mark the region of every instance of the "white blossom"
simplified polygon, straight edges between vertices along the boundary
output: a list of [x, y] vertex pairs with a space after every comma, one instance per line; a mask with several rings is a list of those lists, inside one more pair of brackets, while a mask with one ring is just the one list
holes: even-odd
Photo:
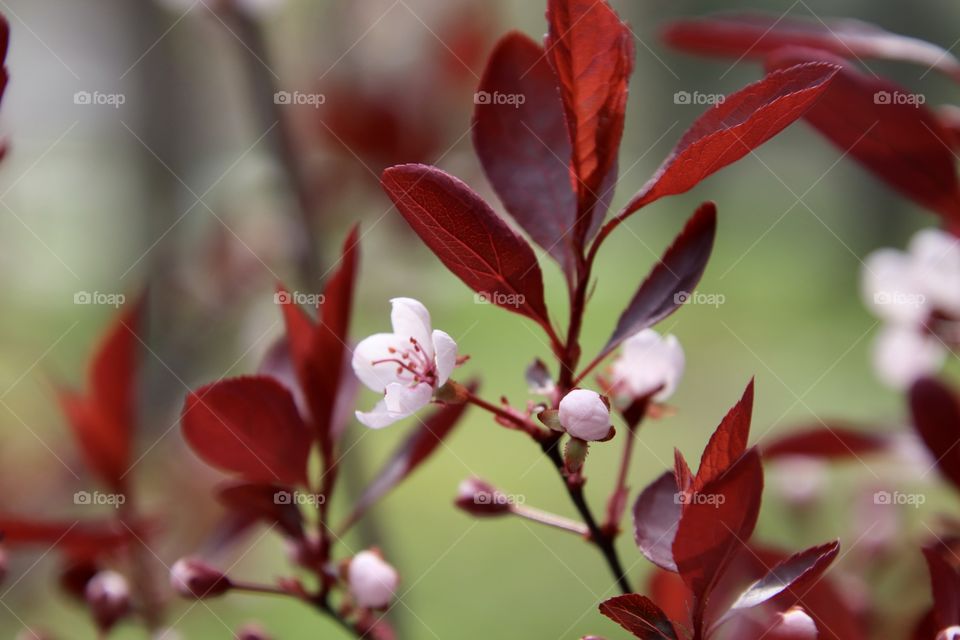
[[603, 440], [609, 434], [611, 423], [609, 407], [605, 401], [597, 392], [585, 389], [575, 389], [566, 394], [559, 404], [559, 422], [571, 436], [588, 441]]

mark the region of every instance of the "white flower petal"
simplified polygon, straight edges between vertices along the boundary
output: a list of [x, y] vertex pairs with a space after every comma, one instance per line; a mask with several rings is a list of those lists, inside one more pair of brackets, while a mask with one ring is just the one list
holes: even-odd
[[404, 384], [393, 383], [386, 386], [384, 402], [388, 411], [402, 417], [408, 417], [431, 402], [434, 389], [430, 384], [422, 383], [412, 386]]
[[904, 252], [892, 249], [882, 249], [872, 253], [865, 259], [862, 277], [862, 292], [866, 306], [879, 318], [903, 324], [916, 324], [922, 322], [927, 315], [926, 298], [926, 289], [923, 281], [919, 276], [912, 257]]
[[562, 426], [571, 436], [589, 441], [601, 440], [607, 436], [611, 425], [609, 409], [597, 392], [585, 389], [574, 389], [564, 396], [559, 405], [559, 419]]
[[390, 425], [406, 416], [401, 416], [389, 411], [386, 406], [385, 400], [381, 399], [370, 412], [355, 411], [355, 416], [360, 423], [369, 428], [376, 429], [380, 429]]
[[353, 557], [348, 564], [347, 573], [347, 580], [350, 592], [358, 606], [365, 608], [379, 608], [386, 607], [392, 599], [399, 582], [399, 576], [396, 570], [375, 553], [370, 551], [362, 551]]
[[442, 386], [448, 380], [456, 365], [458, 350], [456, 342], [446, 333], [440, 330], [434, 330], [432, 336], [432, 342], [435, 353], [435, 359], [438, 379], [437, 386]]
[[398, 352], [412, 347], [408, 340], [394, 334], [380, 333], [366, 338], [359, 343], [354, 351], [351, 363], [354, 371], [362, 383], [372, 390], [382, 393], [388, 384], [412, 379], [409, 375], [398, 371], [398, 364], [394, 362], [379, 362], [385, 360], [392, 360], [398, 358], [397, 353], [391, 353], [391, 348]]
[[949, 312], [960, 314], [960, 238], [938, 229], [929, 228], [918, 232], [911, 240], [909, 248], [917, 280], [923, 283], [925, 292], [930, 297], [930, 306]]
[[[394, 334], [408, 341], [411, 337], [415, 339], [425, 351], [432, 350], [431, 333], [431, 320], [429, 312], [424, 305], [415, 299], [401, 297], [390, 300], [392, 304], [391, 319]], [[432, 359], [435, 354], [427, 352], [428, 359]]]
[[612, 365], [613, 381], [620, 391], [635, 397], [642, 397], [660, 389], [654, 396], [655, 401], [664, 401], [676, 390], [685, 368], [685, 355], [679, 342], [673, 334], [662, 338], [655, 330], [648, 329], [637, 333], [624, 342], [622, 354]]
[[891, 325], [884, 328], [878, 335], [874, 344], [873, 359], [874, 368], [881, 381], [894, 389], [905, 389], [921, 376], [935, 373], [942, 365], [946, 356], [946, 349], [936, 338], [909, 327]]

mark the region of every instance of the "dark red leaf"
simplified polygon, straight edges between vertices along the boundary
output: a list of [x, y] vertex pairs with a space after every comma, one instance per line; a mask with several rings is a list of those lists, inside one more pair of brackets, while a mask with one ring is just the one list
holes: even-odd
[[[478, 100], [474, 115], [474, 146], [487, 176], [508, 212], [526, 233], [560, 263], [567, 274], [574, 268], [573, 227], [577, 206], [570, 180], [569, 160], [572, 153], [562, 106], [557, 89], [557, 80], [539, 45], [523, 34], [511, 33], [501, 39], [490, 58], [479, 87], [479, 95], [491, 99]], [[499, 103], [496, 96], [504, 96]], [[513, 102], [502, 102], [509, 97]]]
[[651, 562], [664, 569], [676, 572], [677, 567], [673, 557], [673, 545], [681, 515], [682, 499], [674, 472], [668, 471], [663, 474], [640, 493], [633, 506], [634, 528], [634, 539], [641, 552]]
[[650, 599], [638, 594], [627, 594], [608, 599], [600, 604], [599, 609], [602, 614], [616, 622], [635, 636], [644, 640], [677, 640], [678, 636], [673, 624], [659, 608]]
[[[736, 610], [751, 608], [777, 598], [779, 606], [784, 610], [793, 605], [797, 599], [803, 597], [810, 588], [823, 574], [834, 560], [839, 552], [839, 541], [833, 541], [795, 554], [778, 564], [763, 577], [745, 590], [730, 608]], [[783, 594], [792, 596], [789, 601], [784, 601]]]
[[712, 589], [735, 553], [748, 542], [756, 523], [762, 494], [763, 477], [759, 454], [755, 449], [751, 449], [724, 474], [704, 487], [701, 492], [692, 496], [684, 508], [673, 546], [673, 554], [679, 573], [695, 596], [699, 606], [695, 609], [694, 624], [702, 623], [703, 609]]
[[889, 186], [918, 203], [938, 213], [953, 225], [960, 224], [960, 184], [957, 179], [955, 159], [949, 146], [952, 134], [944, 129], [934, 112], [922, 104], [912, 104], [896, 98], [910, 98], [911, 92], [893, 83], [861, 72], [842, 59], [820, 51], [805, 49], [789, 49], [777, 53], [768, 60], [768, 68], [781, 68], [808, 60], [819, 60], [842, 66], [819, 101], [806, 112], [805, 119], [840, 150], [854, 159]]
[[933, 613], [937, 628], [941, 629], [960, 624], [960, 575], [954, 567], [949, 564], [937, 550], [926, 547], [923, 551], [930, 572], [931, 586], [934, 604]]
[[575, 241], [580, 247], [602, 221], [616, 181], [618, 153], [623, 130], [629, 77], [632, 72], [634, 52], [632, 34], [605, 0], [549, 0], [547, 15], [549, 29], [545, 41], [546, 54], [557, 76], [573, 153], [571, 167], [578, 204], [575, 232]]
[[940, 381], [930, 378], [918, 380], [910, 389], [909, 397], [914, 426], [935, 460], [938, 469], [955, 487], [960, 488], [960, 402], [953, 390]]
[[662, 197], [685, 192], [715, 172], [743, 157], [773, 137], [804, 114], [823, 94], [837, 70], [834, 65], [819, 63], [798, 64], [798, 65], [769, 74], [764, 78], [730, 95], [703, 114], [683, 136], [674, 149], [654, 175], [627, 205], [622, 215], [632, 212]]
[[722, 475], [745, 453], [749, 435], [754, 399], [754, 382], [752, 378], [739, 401], [727, 413], [711, 437], [702, 455], [699, 468], [693, 483], [693, 491], [700, 491], [708, 484]]
[[107, 484], [119, 491], [123, 489], [125, 475], [129, 469], [136, 421], [138, 353], [141, 341], [137, 334], [140, 329], [143, 302], [139, 301], [125, 307], [113, 324], [94, 354], [88, 373], [89, 387], [85, 395], [62, 389], [60, 393], [61, 406], [80, 446], [90, 469], [97, 473]]
[[454, 274], [474, 290], [505, 309], [527, 316], [545, 327], [549, 327], [548, 312], [544, 301], [542, 276], [535, 254], [527, 242], [500, 219], [480, 197], [461, 181], [438, 169], [424, 165], [399, 165], [385, 170], [382, 177], [383, 187], [403, 216], [424, 242]]
[[685, 493], [691, 489], [693, 481], [693, 476], [689, 466], [683, 455], [676, 447], [674, 450], [674, 472], [678, 488]]
[[843, 422], [830, 422], [829, 426], [817, 425], [791, 430], [784, 435], [770, 440], [767, 444], [761, 447], [764, 460], [774, 460], [780, 458], [794, 456], [804, 456], [829, 460], [853, 457], [882, 451], [889, 446], [889, 440], [885, 435], [865, 432]]
[[[389, 492], [427, 460], [449, 435], [459, 422], [467, 407], [466, 403], [444, 405], [425, 418], [422, 422], [400, 445], [389, 458], [373, 481], [369, 484], [355, 504], [354, 510], [339, 529], [341, 535], [362, 517], [370, 507]], [[478, 386], [472, 381], [467, 387], [474, 392]]]
[[960, 80], [960, 62], [950, 53], [937, 45], [914, 38], [890, 32], [871, 24], [851, 19], [806, 19], [760, 14], [722, 14], [704, 18], [678, 21], [669, 26], [663, 34], [667, 43], [682, 50], [707, 56], [763, 59], [775, 50], [788, 46], [799, 46], [826, 50], [840, 57], [863, 59], [876, 58], [912, 62], [927, 68], [935, 68]]
[[200, 388], [187, 396], [181, 420], [184, 437], [196, 453], [210, 465], [239, 474], [249, 482], [305, 485], [307, 477], [307, 463], [311, 442], [311, 434], [299, 415], [292, 396], [287, 389], [274, 379], [264, 376], [251, 376], [220, 381]]
[[299, 539], [303, 537], [303, 523], [301, 511], [297, 503], [292, 500], [293, 489], [279, 485], [265, 484], [242, 483], [221, 487], [217, 493], [219, 501], [234, 513], [243, 514], [254, 520], [259, 520], [269, 524], [275, 524], [292, 538]]
[[666, 318], [685, 302], [686, 298], [694, 289], [702, 276], [711, 253], [716, 233], [716, 209], [714, 203], [708, 202], [700, 206], [643, 282], [622, 314], [614, 331], [601, 353], [601, 357], [609, 353], [628, 337]]
[[75, 558], [87, 558], [113, 551], [127, 543], [131, 535], [127, 529], [112, 521], [39, 521], [4, 515], [0, 517], [0, 532], [3, 536], [3, 543], [11, 547], [30, 546], [39, 545], [45, 549], [55, 546]]

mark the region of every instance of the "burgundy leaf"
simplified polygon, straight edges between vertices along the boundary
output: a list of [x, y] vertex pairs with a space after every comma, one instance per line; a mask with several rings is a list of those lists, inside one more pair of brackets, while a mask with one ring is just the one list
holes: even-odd
[[674, 472], [678, 488], [685, 493], [691, 490], [693, 480], [693, 476], [690, 468], [682, 453], [676, 447], [674, 450]]
[[947, 51], [932, 43], [887, 31], [875, 25], [848, 18], [841, 19], [811, 20], [760, 14], [722, 14], [705, 18], [684, 20], [673, 23], [663, 32], [666, 42], [679, 49], [693, 53], [718, 57], [763, 59], [775, 50], [788, 46], [798, 46], [824, 50], [841, 57], [863, 59], [875, 58], [911, 62], [927, 68], [936, 68], [956, 79], [960, 79], [960, 61]]
[[11, 547], [30, 546], [39, 546], [45, 549], [55, 546], [75, 558], [88, 558], [113, 551], [126, 544], [132, 534], [124, 527], [113, 521], [42, 521], [30, 520], [8, 515], [0, 515], [0, 532], [3, 536], [3, 543]]
[[636, 637], [645, 640], [677, 640], [678, 636], [673, 624], [662, 611], [647, 597], [637, 594], [627, 594], [608, 599], [600, 604], [599, 609], [601, 613], [632, 633]]
[[196, 453], [210, 465], [239, 474], [249, 482], [305, 485], [307, 477], [307, 463], [311, 442], [311, 434], [299, 415], [292, 396], [286, 388], [270, 377], [253, 376], [216, 381], [189, 394], [185, 402], [181, 420], [184, 437]]
[[618, 153], [623, 130], [629, 77], [632, 72], [634, 52], [632, 34], [605, 0], [549, 0], [547, 14], [549, 29], [545, 41], [546, 53], [558, 79], [572, 150], [571, 168], [578, 205], [574, 242], [580, 247], [595, 230], [602, 220], [616, 181]]
[[279, 485], [267, 484], [241, 483], [230, 485], [220, 488], [217, 494], [219, 501], [234, 513], [242, 514], [253, 520], [259, 520], [269, 524], [275, 524], [289, 536], [299, 540], [304, 536], [302, 514], [297, 503], [292, 500], [293, 489]]
[[705, 607], [711, 591], [735, 553], [748, 541], [756, 523], [762, 494], [763, 476], [759, 455], [755, 449], [750, 449], [727, 472], [707, 485], [685, 505], [673, 546], [673, 554], [679, 573], [694, 595], [697, 603], [694, 613], [694, 626], [702, 625]]
[[745, 453], [749, 435], [754, 399], [754, 382], [752, 378], [739, 401], [727, 413], [711, 437], [702, 455], [699, 469], [693, 483], [693, 490], [698, 491], [722, 475]]
[[[347, 530], [362, 517], [370, 507], [395, 487], [433, 454], [458, 424], [467, 407], [466, 403], [444, 405], [425, 418], [421, 424], [406, 438], [388, 459], [377, 476], [367, 487], [356, 503], [353, 511], [338, 530], [341, 534]], [[477, 387], [476, 383], [472, 382], [467, 385], [471, 391], [475, 391]]]
[[673, 545], [681, 515], [681, 494], [678, 488], [675, 473], [667, 471], [643, 490], [636, 499], [633, 508], [635, 542], [646, 558], [663, 569], [676, 572], [677, 567], [673, 557]]
[[918, 380], [910, 389], [909, 398], [914, 427], [918, 433], [935, 460], [937, 468], [955, 487], [960, 488], [960, 402], [953, 390], [940, 381], [930, 378]]
[[626, 215], [662, 197], [685, 192], [715, 172], [743, 157], [773, 137], [804, 114], [824, 92], [837, 70], [834, 65], [819, 63], [807, 63], [770, 73], [764, 78], [730, 95], [704, 113], [682, 137], [674, 149], [651, 179], [629, 203], [621, 215]]
[[622, 314], [614, 331], [601, 353], [600, 357], [609, 353], [628, 337], [666, 318], [685, 302], [686, 298], [695, 288], [703, 273], [712, 250], [716, 232], [716, 209], [713, 203], [708, 202], [701, 205], [643, 282]]
[[930, 572], [931, 586], [934, 604], [933, 613], [937, 628], [941, 629], [960, 624], [960, 575], [954, 567], [949, 564], [937, 550], [926, 547], [923, 551]]
[[861, 72], [842, 59], [820, 51], [806, 49], [789, 49], [777, 53], [768, 60], [768, 68], [780, 68], [810, 60], [824, 61], [842, 66], [819, 101], [805, 114], [805, 119], [841, 151], [849, 155], [890, 187], [942, 216], [954, 227], [960, 223], [960, 184], [957, 179], [955, 159], [949, 146], [952, 134], [944, 129], [934, 112], [922, 104], [913, 104], [896, 99], [911, 96], [909, 91], [893, 83]]
[[[762, 578], [753, 584], [738, 597], [730, 609], [736, 610], [752, 608], [776, 598], [783, 609], [789, 608], [798, 599], [820, 578], [834, 560], [839, 552], [839, 541], [833, 541], [795, 554], [778, 564]], [[794, 602], [780, 602], [780, 595], [792, 594]]]
[[480, 84], [478, 95], [489, 100], [478, 100], [474, 115], [474, 146], [486, 174], [505, 207], [517, 223], [569, 273], [575, 266], [572, 245], [576, 202], [570, 179], [569, 161], [572, 153], [562, 106], [557, 90], [557, 80], [539, 45], [523, 34], [511, 33], [501, 39], [491, 56]]
[[852, 457], [856, 458], [861, 455], [874, 453], [886, 449], [889, 444], [888, 438], [881, 434], [868, 433], [842, 422], [830, 422], [829, 426], [817, 425], [792, 430], [785, 435], [772, 439], [765, 445], [761, 447], [764, 460], [774, 460], [780, 458], [794, 456], [802, 456], [830, 460]]
[[544, 300], [542, 276], [535, 254], [527, 242], [500, 219], [480, 197], [461, 181], [438, 169], [424, 165], [399, 165], [385, 170], [382, 177], [383, 187], [403, 216], [424, 242], [450, 270], [474, 290], [499, 306], [531, 318], [546, 328], [550, 325]]
[[129, 468], [136, 420], [137, 370], [137, 358], [140, 342], [138, 335], [142, 313], [142, 300], [125, 307], [108, 332], [94, 355], [88, 372], [89, 388], [85, 395], [62, 389], [59, 395], [62, 409], [84, 454], [88, 466], [113, 488], [122, 491], [126, 474]]

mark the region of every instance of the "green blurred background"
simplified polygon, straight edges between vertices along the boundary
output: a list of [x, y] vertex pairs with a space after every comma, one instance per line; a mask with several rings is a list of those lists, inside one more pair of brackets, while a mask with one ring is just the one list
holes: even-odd
[[[350, 224], [362, 222], [363, 261], [354, 336], [386, 329], [390, 296], [418, 297], [471, 358], [458, 377], [481, 376], [485, 397], [525, 401], [523, 369], [533, 358], [550, 355], [534, 325], [475, 300], [415, 239], [376, 188], [377, 166], [322, 124], [345, 86], [392, 90], [410, 119], [438, 136], [431, 157], [496, 203], [472, 152], [468, 131], [475, 79], [496, 36], [514, 28], [537, 38], [545, 31], [542, 2], [475, 0], [295, 0], [262, 8], [263, 50], [257, 51], [203, 4], [90, 0], [58, 3], [6, 0], [0, 7], [12, 25], [11, 84], [2, 108], [3, 130], [12, 147], [0, 170], [0, 363], [2, 430], [0, 485], [4, 511], [44, 517], [91, 515], [71, 503], [73, 490], [92, 487], [52, 397], [51, 379], [81, 384], [86, 361], [114, 309], [73, 303], [78, 291], [121, 292], [130, 297], [149, 283], [154, 304], [137, 477], [147, 508], [161, 514], [168, 534], [156, 546], [159, 565], [192, 550], [219, 513], [207, 490], [221, 478], [187, 452], [174, 425], [184, 391], [222, 376], [251, 372], [281, 325], [272, 290], [277, 278], [307, 292], [318, 286], [297, 269], [296, 203], [270, 144], [270, 120], [256, 109], [250, 80], [265, 73], [284, 90], [322, 91], [327, 101], [318, 108], [291, 109], [292, 132], [311, 175], [321, 182], [317, 249], [327, 265]], [[875, 247], [903, 246], [912, 231], [934, 220], [875, 182], [800, 123], [749, 157], [685, 194], [660, 202], [625, 224], [603, 251], [584, 336], [586, 353], [600, 346], [636, 285], [700, 201], [715, 200], [721, 213], [718, 242], [700, 292], [723, 295], [724, 305], [688, 305], [658, 327], [679, 337], [687, 353], [687, 374], [672, 401], [677, 415], [646, 424], [630, 481], [635, 491], [671, 464], [674, 445], [696, 461], [706, 439], [752, 375], [758, 377], [753, 439], [839, 416], [885, 431], [900, 428], [903, 399], [876, 383], [869, 365], [869, 346], [877, 327], [859, 297], [860, 259]], [[403, 575], [402, 600], [391, 615], [404, 638], [575, 638], [588, 632], [623, 637], [596, 613], [596, 603], [614, 593], [598, 553], [572, 536], [510, 519], [476, 521], [450, 507], [459, 480], [475, 474], [538, 507], [573, 516], [556, 474], [528, 441], [473, 410], [440, 455], [375, 509], [368, 530]], [[729, 92], [758, 77], [754, 65], [700, 60], [666, 50], [657, 39], [658, 28], [672, 17], [747, 7], [800, 17], [850, 15], [949, 47], [957, 41], [960, 7], [946, 0], [877, 3], [864, 0], [716, 2], [613, 0], [638, 37], [616, 208], [638, 189], [704, 106], [674, 104], [675, 91]], [[839, 536], [847, 548], [864, 532], [853, 518], [863, 494], [886, 482], [929, 483], [933, 478], [899, 477], [878, 460], [832, 471], [818, 515], [797, 520], [776, 504], [778, 482], [770, 478], [757, 539], [789, 549]], [[56, 589], [57, 553], [14, 553], [6, 585], [0, 587], [0, 637], [32, 624], [71, 638], [94, 638], [86, 613]], [[227, 638], [240, 622], [257, 619], [279, 638], [341, 637], [331, 624], [298, 605], [241, 595], [198, 604], [173, 602], [169, 622], [187, 638]], [[283, 546], [258, 532], [216, 559], [238, 576], [270, 579], [286, 570]], [[377, 433], [350, 426], [352, 477], [369, 478], [414, 420]], [[956, 100], [955, 86], [916, 67], [870, 63], [938, 104]], [[616, 440], [591, 448], [587, 490], [595, 509], [601, 509], [620, 455]], [[481, 34], [478, 59], [458, 61], [444, 39], [465, 15]], [[905, 556], [901, 565], [870, 577], [876, 591], [922, 571], [915, 558]], [[552, 310], [563, 318], [563, 284], [553, 264], [543, 260]], [[124, 94], [121, 107], [73, 104], [77, 90]], [[637, 585], [648, 569], [626, 534], [619, 547]], [[889, 602], [889, 612], [911, 611], [926, 596], [920, 586]], [[460, 73], [460, 83], [425, 74], [439, 62]], [[925, 504], [924, 518], [941, 506], [957, 508], [948, 495]], [[366, 544], [358, 529], [340, 553]], [[123, 627], [116, 637], [143, 637], [138, 630]], [[917, 523], [904, 534], [910, 540], [924, 530]]]

